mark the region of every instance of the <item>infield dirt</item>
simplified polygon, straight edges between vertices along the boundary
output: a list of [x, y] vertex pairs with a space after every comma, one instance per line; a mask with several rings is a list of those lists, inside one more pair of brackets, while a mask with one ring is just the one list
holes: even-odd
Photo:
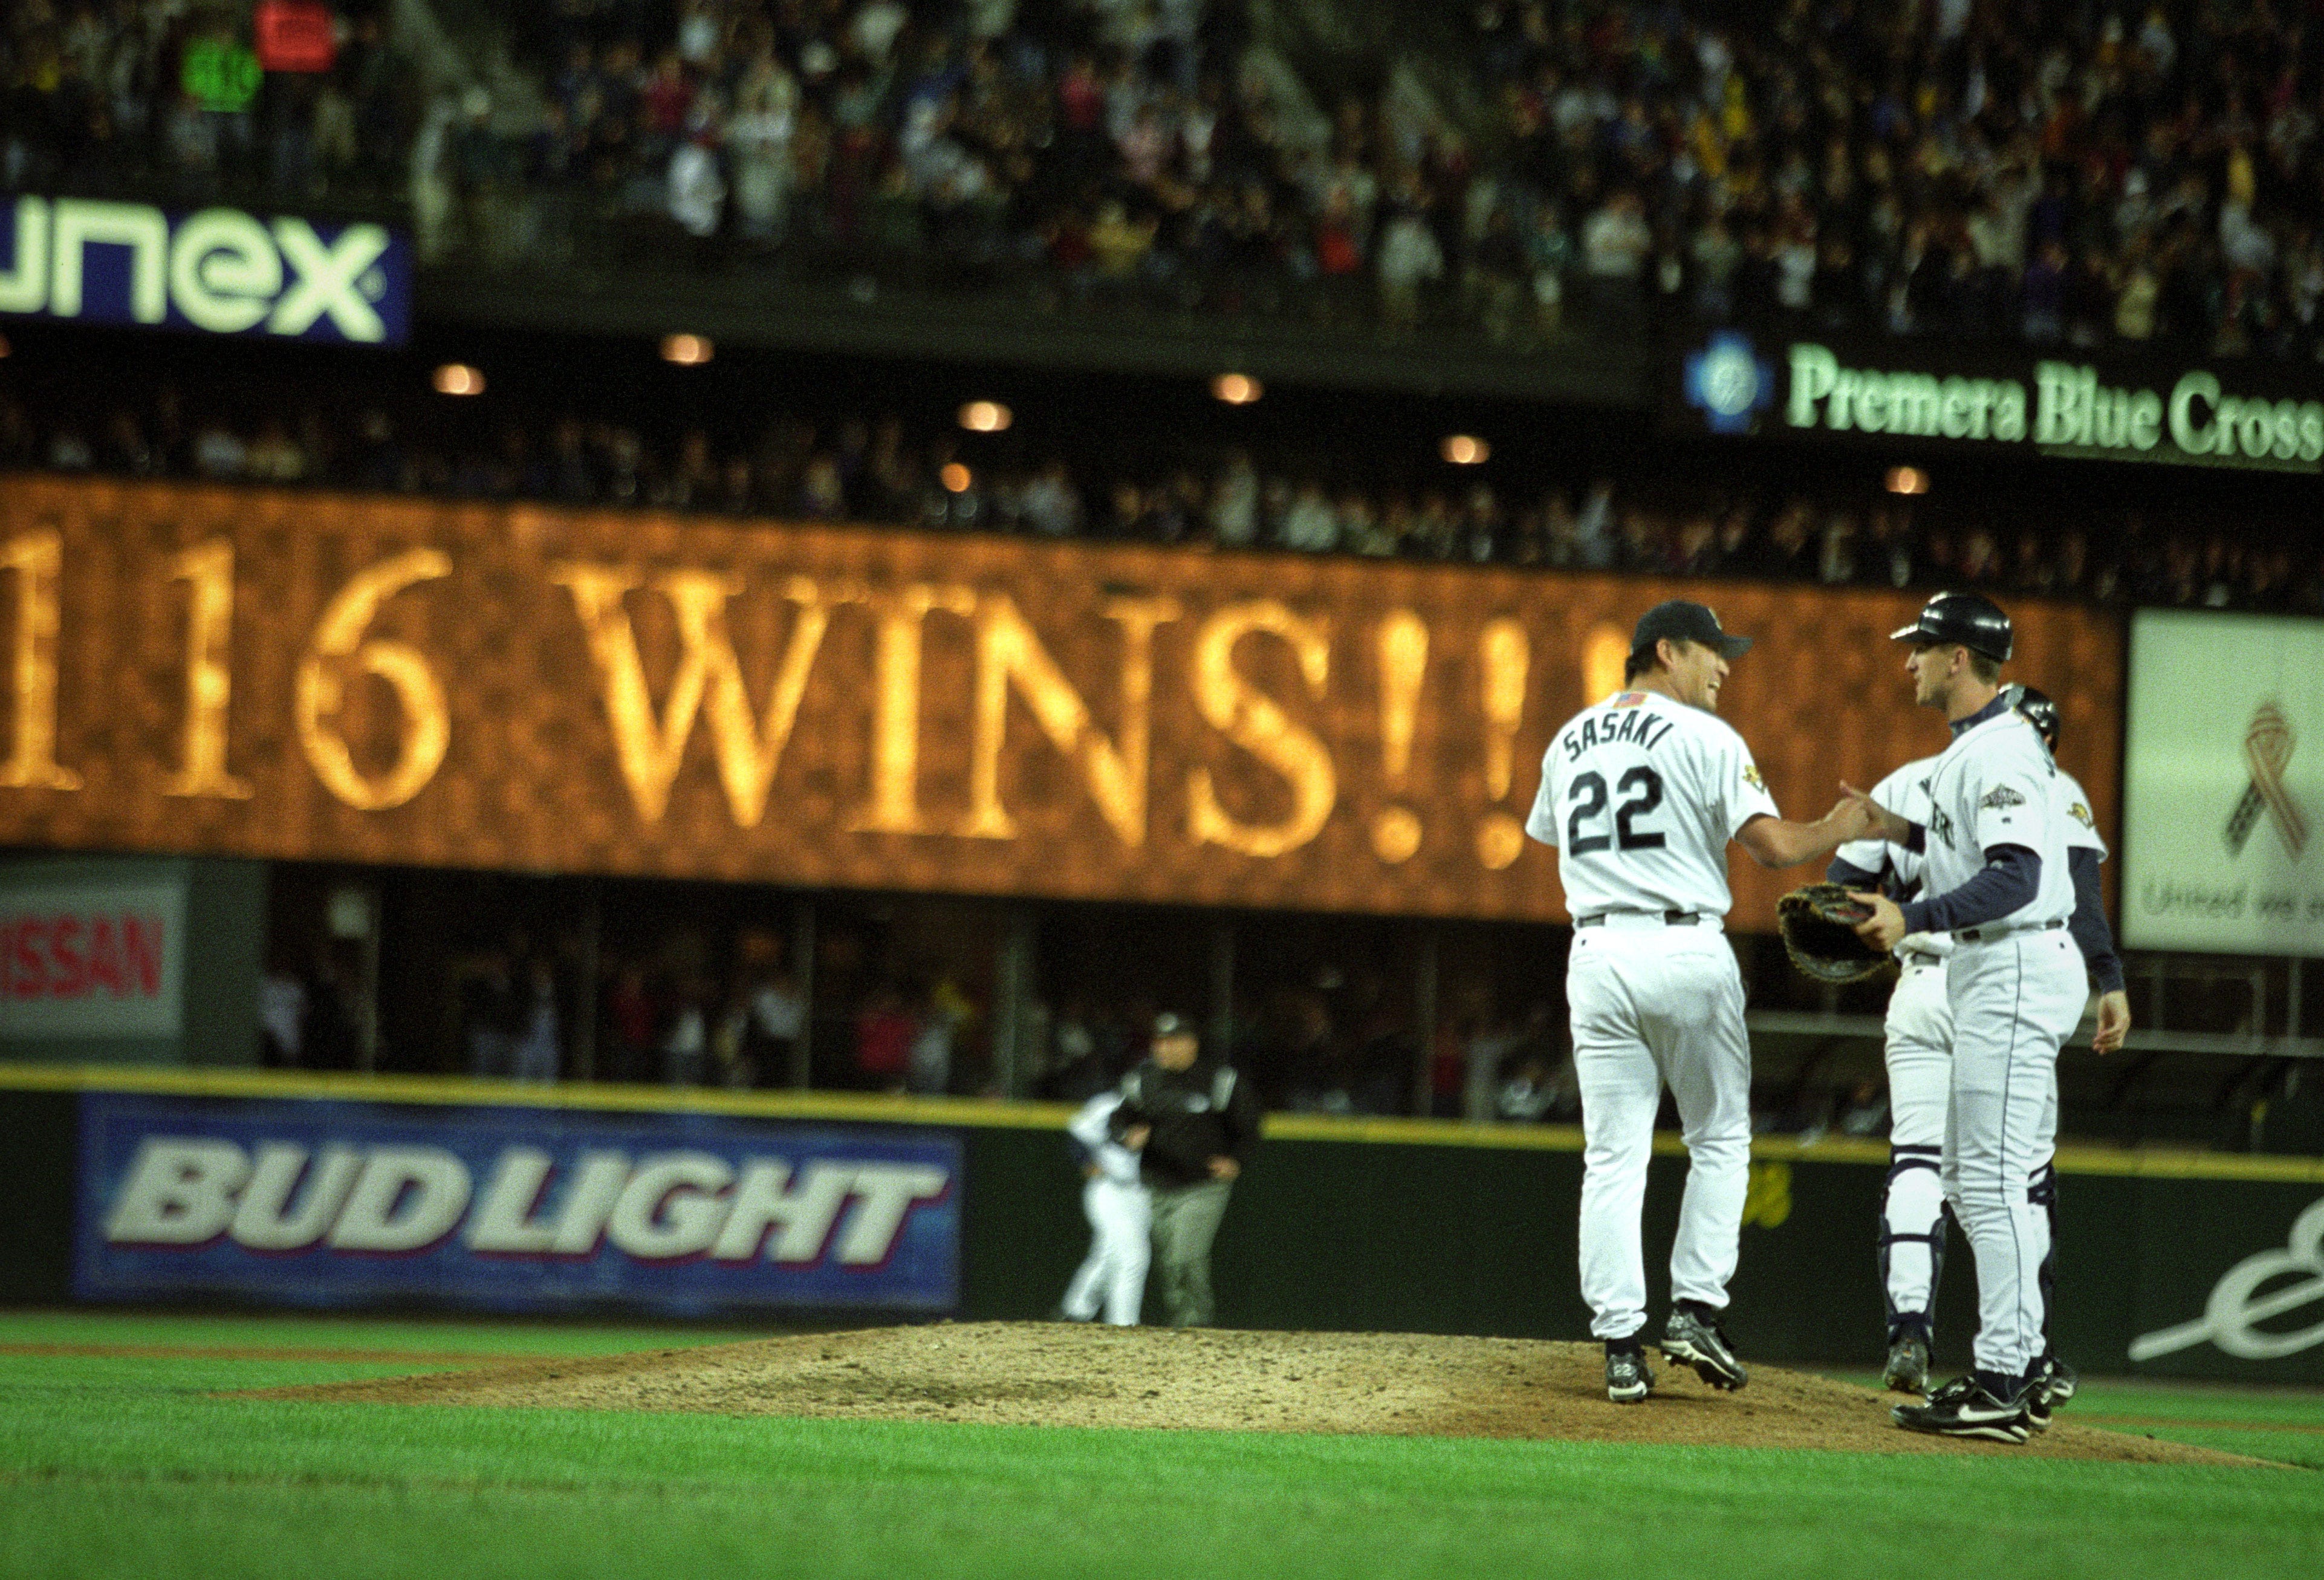
[[248, 1397], [354, 1402], [652, 1411], [1095, 1428], [1403, 1435], [1821, 1449], [1896, 1454], [1985, 1452], [2156, 1464], [2263, 1464], [2207, 1449], [2077, 1425], [2062, 1411], [2051, 1430], [2023, 1447], [1932, 1437], [1897, 1430], [1886, 1413], [1897, 1396], [1775, 1367], [1756, 1367], [1745, 1391], [1723, 1394], [1649, 1354], [1657, 1374], [1655, 1395], [1639, 1406], [1613, 1406], [1603, 1397], [1602, 1353], [1596, 1344], [1455, 1336], [1112, 1328], [1062, 1324], [943, 1324], [781, 1337], [727, 1345], [532, 1363], [377, 1381], [259, 1391]]

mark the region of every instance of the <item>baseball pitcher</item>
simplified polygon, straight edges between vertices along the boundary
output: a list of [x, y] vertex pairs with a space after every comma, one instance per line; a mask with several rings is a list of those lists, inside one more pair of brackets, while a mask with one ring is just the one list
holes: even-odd
[[1608, 1397], [1618, 1404], [1645, 1400], [1653, 1387], [1640, 1337], [1646, 1320], [1641, 1213], [1660, 1091], [1667, 1085], [1676, 1102], [1691, 1160], [1670, 1262], [1673, 1307], [1659, 1346], [1666, 1363], [1690, 1364], [1715, 1388], [1739, 1389], [1748, 1378], [1722, 1328], [1748, 1180], [1750, 1062], [1739, 971], [1721, 929], [1731, 904], [1725, 855], [1730, 839], [1771, 868], [1811, 861], [1869, 831], [1870, 803], [1851, 794], [1814, 824], [1783, 820], [1740, 735], [1714, 716], [1721, 684], [1752, 640], [1726, 633], [1710, 607], [1676, 600], [1652, 608], [1637, 623], [1622, 690], [1580, 713], [1558, 731], [1548, 750], [1526, 832], [1559, 850], [1559, 871], [1575, 928], [1566, 984], [1586, 1145], [1579, 1227], [1581, 1279], [1594, 1335], [1605, 1342]]

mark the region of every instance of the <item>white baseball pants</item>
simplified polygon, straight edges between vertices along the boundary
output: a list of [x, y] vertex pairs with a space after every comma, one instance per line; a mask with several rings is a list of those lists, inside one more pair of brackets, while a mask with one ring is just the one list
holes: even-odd
[[1061, 1303], [1066, 1316], [1084, 1322], [1097, 1316], [1102, 1298], [1105, 1321], [1115, 1326], [1136, 1326], [1139, 1320], [1150, 1257], [1150, 1197], [1143, 1184], [1126, 1184], [1101, 1177], [1084, 1182], [1084, 1208], [1093, 1233], [1090, 1251], [1072, 1279]]
[[1672, 1297], [1723, 1310], [1738, 1257], [1740, 1224], [1748, 1186], [1750, 1053], [1743, 1020], [1744, 994], [1733, 952], [1717, 927], [1665, 927], [1657, 916], [1633, 929], [1618, 916], [1603, 925], [1577, 930], [1569, 963], [1568, 993], [1585, 1141], [1580, 1224], [1580, 1278], [1595, 1337], [1618, 1340], [1637, 1334], [1646, 1321], [1641, 1216], [1660, 1091], [1667, 1084], [1675, 1099], [1691, 1160], [1670, 1263]]
[[1946, 1194], [1970, 1242], [1979, 1288], [1979, 1327], [1972, 1354], [1979, 1371], [2024, 1377], [2044, 1351], [2040, 1270], [2049, 1252], [2050, 1221], [2033, 1183], [2054, 1151], [2056, 1061], [2060, 1047], [2078, 1023], [2087, 1001], [2087, 976], [2080, 953], [2065, 929], [2052, 929], [1959, 946], [1946, 972], [1954, 1026], [1952, 1103], [1943, 1165]]
[[1890, 1095], [1891, 1158], [1881, 1214], [1879, 1256], [1891, 1338], [1904, 1320], [1917, 1318], [1925, 1326], [1932, 1305], [1944, 1241], [1942, 1154], [1951, 1096], [1953, 1027], [1943, 963], [1906, 963], [1893, 991], [1886, 1012], [1885, 1056]]

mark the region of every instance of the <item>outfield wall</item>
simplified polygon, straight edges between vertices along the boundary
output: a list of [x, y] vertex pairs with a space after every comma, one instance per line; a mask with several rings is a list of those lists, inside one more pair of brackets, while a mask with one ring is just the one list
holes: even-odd
[[[891, 1317], [1037, 1318], [1051, 1308], [1086, 1243], [1061, 1108], [964, 1101], [490, 1085], [458, 1080], [55, 1067], [0, 1070], [0, 1152], [15, 1210], [0, 1219], [0, 1287], [14, 1302], [487, 1309], [849, 1322]], [[1278, 1116], [1238, 1190], [1216, 1252], [1222, 1323], [1250, 1327], [1453, 1332], [1573, 1338], [1587, 1333], [1574, 1274], [1581, 1138], [1572, 1129]], [[2061, 1154], [2060, 1346], [2086, 1370], [2257, 1381], [2324, 1383], [2324, 1160], [2071, 1149]], [[1757, 1144], [1731, 1330], [1748, 1354], [1770, 1361], [1876, 1363], [1883, 1342], [1873, 1248], [1886, 1148], [1874, 1142], [1769, 1141]], [[1675, 1137], [1664, 1137], [1648, 1195], [1648, 1244], [1666, 1243], [1684, 1173]], [[1965, 1352], [1971, 1288], [1966, 1250], [1957, 1239], [1939, 1321], [1941, 1358]]]

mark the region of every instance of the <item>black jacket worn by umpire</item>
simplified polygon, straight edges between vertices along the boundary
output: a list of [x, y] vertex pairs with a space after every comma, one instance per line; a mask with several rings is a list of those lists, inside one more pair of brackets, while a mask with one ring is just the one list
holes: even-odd
[[1111, 1133], [1118, 1139], [1132, 1125], [1146, 1123], [1152, 1131], [1141, 1154], [1141, 1171], [1148, 1185], [1167, 1190], [1208, 1181], [1210, 1158], [1227, 1155], [1246, 1167], [1259, 1134], [1262, 1113], [1248, 1083], [1232, 1069], [1203, 1058], [1184, 1070], [1167, 1071], [1149, 1058], [1132, 1069], [1122, 1082], [1123, 1101], [1111, 1120]]

